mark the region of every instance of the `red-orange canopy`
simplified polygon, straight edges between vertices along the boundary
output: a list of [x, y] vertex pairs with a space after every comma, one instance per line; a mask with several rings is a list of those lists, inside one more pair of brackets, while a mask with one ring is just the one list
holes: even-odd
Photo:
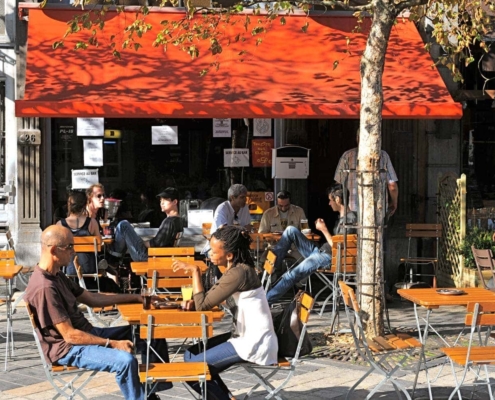
[[[255, 46], [256, 37], [246, 34], [248, 41], [224, 46], [221, 55], [210, 55], [205, 44], [200, 44], [200, 58], [194, 59], [171, 45], [167, 51], [151, 45], [164, 20], [177, 20], [185, 16], [182, 12], [172, 9], [168, 12], [151, 12], [144, 19], [154, 27], [140, 41], [143, 47], [139, 50], [121, 50], [121, 60], [114, 57], [109, 49], [110, 36], [115, 35], [118, 42], [123, 36], [123, 28], [135, 19], [135, 12], [108, 12], [104, 31], [98, 34], [100, 46], [78, 51], [72, 49], [77, 41], [89, 37], [86, 31], [68, 37], [63, 48], [52, 49], [52, 43], [60, 40], [67, 29], [67, 21], [82, 11], [70, 9], [29, 9], [26, 87], [24, 99], [16, 101], [16, 115], [28, 117], [101, 117], [242, 118], [358, 118], [360, 105], [360, 55], [364, 47], [366, 35], [351, 32], [357, 23], [353, 17], [331, 16], [287, 16], [285, 26], [276, 20], [262, 36], [262, 45]], [[401, 19], [393, 29], [388, 49], [383, 84], [384, 101], [383, 118], [461, 118], [461, 106], [452, 100], [437, 70], [431, 67], [432, 62], [413, 23]], [[240, 22], [234, 26], [219, 26], [232, 38], [245, 30]], [[215, 61], [220, 62], [220, 69], [201, 77], [199, 72]], [[345, 54], [347, 37], [353, 38], [349, 48], [352, 54]], [[308, 21], [307, 34], [300, 29]], [[241, 62], [240, 51], [246, 50]], [[340, 62], [334, 70], [334, 61]]]

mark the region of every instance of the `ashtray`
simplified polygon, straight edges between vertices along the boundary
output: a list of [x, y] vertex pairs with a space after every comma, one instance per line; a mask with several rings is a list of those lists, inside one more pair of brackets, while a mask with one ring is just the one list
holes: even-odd
[[304, 235], [308, 235], [312, 233], [311, 229], [304, 229], [301, 231]]
[[181, 307], [180, 304], [174, 303], [175, 302], [163, 301], [154, 301], [152, 304], [155, 309], [177, 309]]
[[435, 291], [439, 294], [446, 295], [461, 295], [466, 293], [462, 290], [456, 289], [439, 289]]

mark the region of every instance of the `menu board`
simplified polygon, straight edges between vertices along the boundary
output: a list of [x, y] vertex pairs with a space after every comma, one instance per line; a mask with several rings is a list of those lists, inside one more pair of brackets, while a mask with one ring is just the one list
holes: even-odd
[[271, 167], [272, 163], [272, 150], [274, 146], [274, 139], [252, 139], [252, 167]]

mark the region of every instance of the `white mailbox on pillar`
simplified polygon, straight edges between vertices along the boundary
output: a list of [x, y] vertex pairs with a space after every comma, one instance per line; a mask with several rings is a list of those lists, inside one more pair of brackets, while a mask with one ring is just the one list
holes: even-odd
[[272, 178], [283, 179], [306, 179], [309, 174], [309, 149], [298, 146], [284, 146], [272, 150]]

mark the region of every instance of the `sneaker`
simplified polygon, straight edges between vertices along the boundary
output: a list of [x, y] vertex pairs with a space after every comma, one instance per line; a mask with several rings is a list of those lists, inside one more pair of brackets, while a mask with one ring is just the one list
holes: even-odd
[[152, 393], [147, 396], [147, 400], [160, 400], [160, 398], [156, 393]]

